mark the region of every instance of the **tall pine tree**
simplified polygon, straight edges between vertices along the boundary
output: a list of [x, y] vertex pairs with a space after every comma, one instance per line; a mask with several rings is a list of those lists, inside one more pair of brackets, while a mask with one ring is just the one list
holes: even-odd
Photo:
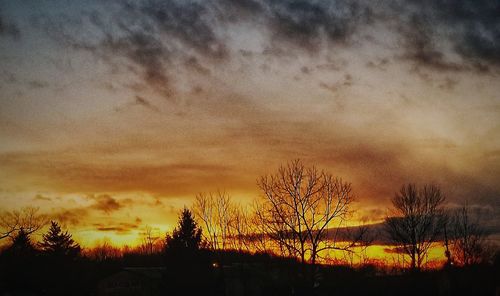
[[165, 263], [167, 267], [166, 277], [172, 280], [170, 288], [176, 295], [201, 295], [206, 294], [205, 289], [211, 284], [208, 282], [211, 278], [210, 258], [208, 253], [201, 248], [202, 236], [202, 232], [195, 221], [192, 212], [184, 208], [179, 217], [178, 224], [171, 235], [167, 235], [165, 249]]
[[193, 217], [193, 215], [190, 210], [184, 208], [179, 218], [178, 226], [174, 230], [171, 236], [167, 234], [166, 243], [166, 249], [176, 249], [197, 250], [200, 248], [201, 242], [202, 237], [201, 228], [199, 228]]
[[13, 239], [12, 244], [6, 251], [11, 254], [16, 256], [20, 256], [31, 255], [36, 251], [31, 241], [28, 233], [22, 228], [21, 228], [17, 234]]
[[63, 232], [57, 222], [51, 220], [51, 225], [49, 231], [43, 235], [43, 240], [39, 244], [41, 250], [44, 254], [57, 257], [66, 257], [73, 258], [79, 255], [81, 249], [79, 245], [73, 240], [71, 235], [67, 231]]
[[[37, 251], [31, 241], [28, 231], [21, 227], [12, 240], [12, 243], [4, 252], [0, 253], [0, 281], [2, 284], [0, 284], [0, 294], [5, 295], [1, 292], [9, 292], [9, 289], [23, 291], [29, 290], [32, 287], [39, 275], [35, 274], [38, 270], [38, 260]], [[3, 290], [3, 283], [8, 290]]]

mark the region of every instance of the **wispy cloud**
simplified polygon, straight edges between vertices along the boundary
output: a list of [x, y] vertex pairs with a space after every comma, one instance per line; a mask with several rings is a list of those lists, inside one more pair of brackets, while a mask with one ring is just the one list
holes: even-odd
[[52, 201], [52, 198], [45, 196], [41, 194], [37, 194], [34, 198], [34, 200], [39, 201], [45, 201], [49, 202]]
[[122, 206], [116, 199], [111, 196], [107, 194], [103, 194], [99, 195], [92, 195], [88, 196], [89, 199], [94, 201], [96, 203], [90, 207], [93, 209], [95, 209], [103, 212], [108, 214], [115, 211], [119, 210]]
[[159, 109], [148, 100], [143, 97], [136, 95], [135, 98], [135, 104], [141, 106], [142, 106], [153, 111], [158, 112], [159, 112]]
[[92, 225], [97, 231], [104, 232], [113, 232], [119, 234], [128, 234], [133, 230], [137, 230], [140, 226], [142, 221], [137, 221], [136, 219], [133, 223], [125, 222], [114, 223], [108, 224], [99, 223], [95, 223]]
[[87, 219], [91, 213], [86, 207], [79, 207], [75, 208], [71, 208], [57, 209], [52, 212], [51, 217], [66, 226], [78, 226], [82, 224], [85, 224]]

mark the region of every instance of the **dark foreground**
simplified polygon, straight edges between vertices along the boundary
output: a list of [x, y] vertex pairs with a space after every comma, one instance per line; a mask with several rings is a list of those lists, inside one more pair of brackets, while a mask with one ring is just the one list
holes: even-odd
[[109, 258], [101, 260], [82, 258], [70, 261], [60, 261], [39, 256], [18, 258], [2, 258], [0, 262], [0, 295], [149, 295], [225, 295], [229, 296], [258, 295], [463, 295], [500, 295], [500, 275], [498, 258], [492, 265], [474, 266], [463, 268], [449, 268], [435, 271], [394, 273], [368, 266], [353, 268], [338, 266], [305, 267], [292, 260], [274, 258], [267, 255], [252, 255], [237, 253], [214, 254], [207, 252], [192, 258], [180, 261], [174, 259], [166, 260], [160, 255], [129, 255], [119, 258]]

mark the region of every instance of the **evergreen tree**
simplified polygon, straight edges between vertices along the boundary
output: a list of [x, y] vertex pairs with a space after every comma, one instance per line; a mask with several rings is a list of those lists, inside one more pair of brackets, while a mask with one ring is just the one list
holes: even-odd
[[[37, 272], [39, 269], [37, 251], [30, 239], [29, 232], [24, 227], [20, 227], [12, 240], [12, 243], [4, 252], [0, 253], [0, 294], [2, 295], [10, 289], [15, 290], [28, 290], [33, 289], [38, 275]], [[2, 284], [5, 284], [5, 291]]]
[[193, 217], [193, 215], [190, 210], [184, 208], [179, 218], [178, 225], [174, 230], [171, 236], [167, 234], [166, 243], [166, 249], [176, 249], [197, 250], [200, 248], [201, 242], [202, 237], [201, 228], [199, 228]]
[[13, 239], [12, 244], [7, 250], [7, 252], [12, 254], [16, 256], [30, 255], [34, 253], [35, 249], [32, 243], [31, 242], [28, 232], [25, 231], [24, 228], [20, 228], [20, 229], [17, 234]]
[[71, 235], [67, 231], [63, 232], [57, 222], [51, 220], [51, 225], [49, 231], [43, 235], [43, 240], [39, 244], [40, 248], [44, 254], [60, 257], [69, 257], [74, 258], [80, 253], [81, 249], [79, 245], [73, 240]]
[[171, 235], [167, 235], [164, 256], [165, 263], [168, 267], [165, 277], [170, 279], [170, 287], [172, 291], [175, 291], [174, 295], [199, 295], [206, 294], [205, 288], [209, 286], [211, 278], [210, 259], [209, 255], [205, 250], [201, 249], [202, 235], [202, 231], [195, 221], [192, 212], [184, 208], [179, 217], [178, 224]]

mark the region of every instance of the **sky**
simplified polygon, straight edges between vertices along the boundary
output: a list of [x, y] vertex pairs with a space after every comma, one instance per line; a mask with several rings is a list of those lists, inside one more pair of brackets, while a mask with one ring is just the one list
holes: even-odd
[[166, 232], [174, 227], [179, 209], [191, 205], [196, 193], [224, 190], [242, 205], [262, 195], [257, 185], [258, 177], [275, 171], [280, 165], [297, 158], [351, 182], [356, 197], [354, 222], [377, 223], [387, 216], [391, 198], [404, 183], [438, 184], [445, 194], [450, 208], [468, 202], [492, 229], [500, 229], [500, 1], [482, 0], [394, 0], [380, 1], [300, 0], [126, 1], [0, 0], [0, 209], [5, 211], [33, 205], [63, 223], [84, 246], [109, 237], [118, 244], [133, 243], [146, 224]]

